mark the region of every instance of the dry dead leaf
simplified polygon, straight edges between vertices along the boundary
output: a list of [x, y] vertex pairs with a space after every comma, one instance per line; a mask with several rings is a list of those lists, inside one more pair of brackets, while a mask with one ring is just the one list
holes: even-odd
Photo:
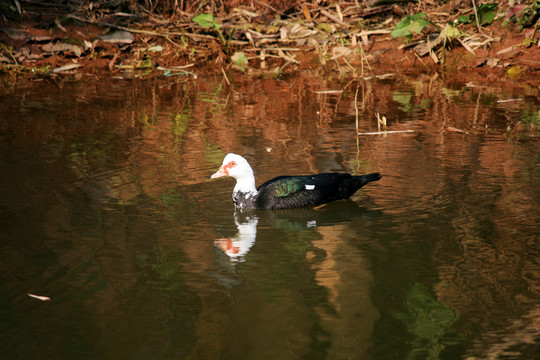
[[500, 59], [494, 58], [491, 58], [487, 59], [486, 65], [492, 68], [496, 67], [500, 61]]
[[301, 4], [302, 11], [307, 22], [312, 22], [312, 18], [308, 8], [307, 9], [307, 5], [304, 3]]
[[457, 39], [465, 49], [475, 56], [476, 56], [476, 54], [472, 48], [464, 41], [460, 40], [462, 39], [457, 38]]
[[126, 31], [115, 31], [115, 32], [105, 35], [99, 37], [102, 41], [111, 43], [120, 44], [129, 44], [133, 43], [135, 39], [133, 35], [130, 32]]
[[75, 56], [80, 57], [82, 53], [82, 49], [79, 46], [71, 44], [61, 42], [56, 44], [50, 43], [44, 44], [42, 47], [43, 51], [47, 52], [56, 53], [73, 53]]
[[343, 20], [343, 15], [341, 11], [341, 9], [339, 5], [340, 4], [336, 4], [336, 12], [338, 17], [342, 22]]
[[38, 295], [28, 293], [27, 295], [30, 297], [43, 301], [49, 301], [51, 300], [50, 297]]
[[75, 69], [81, 67], [82, 65], [74, 63], [71, 63], [52, 70], [53, 73], [59, 73]]
[[341, 46], [337, 46], [333, 48], [332, 51], [333, 56], [332, 56], [331, 60], [335, 60], [341, 58], [341, 57], [350, 55], [353, 51], [350, 48]]
[[25, 39], [27, 34], [26, 31], [16, 28], [9, 28], [5, 27], [0, 30], [3, 32], [12, 39], [15, 40], [23, 40]]

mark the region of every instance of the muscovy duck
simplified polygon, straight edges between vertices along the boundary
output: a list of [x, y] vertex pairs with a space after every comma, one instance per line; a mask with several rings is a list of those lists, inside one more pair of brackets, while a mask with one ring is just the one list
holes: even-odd
[[346, 173], [323, 173], [314, 175], [294, 176], [279, 176], [267, 181], [256, 189], [254, 173], [246, 159], [237, 154], [229, 153], [224, 159], [222, 165], [217, 172], [212, 175], [211, 179], [227, 176], [233, 177], [237, 181], [233, 191], [233, 200], [235, 205], [240, 208], [251, 209], [284, 209], [311, 206], [315, 206], [342, 199], [347, 199], [363, 186], [370, 182], [379, 180], [382, 176], [378, 173], [356, 176]]

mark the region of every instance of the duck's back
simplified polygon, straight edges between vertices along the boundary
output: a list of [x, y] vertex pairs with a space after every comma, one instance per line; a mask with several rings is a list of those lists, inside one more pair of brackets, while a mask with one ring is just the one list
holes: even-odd
[[359, 176], [355, 176], [345, 173], [322, 173], [322, 174], [299, 176], [281, 176], [270, 180], [259, 186], [257, 198], [255, 201], [257, 209], [281, 209], [320, 205], [332, 201], [343, 199], [347, 199], [363, 186], [372, 181], [380, 180], [380, 173], [375, 173]]

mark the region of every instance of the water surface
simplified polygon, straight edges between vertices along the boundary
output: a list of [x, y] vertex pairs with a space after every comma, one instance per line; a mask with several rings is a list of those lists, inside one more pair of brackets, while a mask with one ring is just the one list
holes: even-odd
[[[537, 135], [540, 114], [538, 90], [519, 83], [513, 87], [481, 86], [437, 77], [397, 78], [375, 81], [352, 81], [306, 73], [286, 79], [255, 78], [230, 74], [230, 87], [221, 77], [175, 78], [142, 80], [96, 79], [30, 82], [4, 88], [0, 101], [0, 238], [0, 348], [5, 358], [14, 359], [462, 359], [533, 358], [540, 350], [539, 145]], [[243, 154], [254, 168], [258, 184], [274, 176], [334, 171], [357, 173], [380, 171], [385, 177], [359, 191], [352, 199], [318, 207], [283, 211], [235, 211], [231, 198], [233, 179], [209, 180], [227, 152]], [[356, 132], [378, 132], [376, 112], [386, 117], [389, 130], [413, 130], [406, 133], [356, 136]], [[51, 297], [45, 302], [29, 297], [28, 293]]]

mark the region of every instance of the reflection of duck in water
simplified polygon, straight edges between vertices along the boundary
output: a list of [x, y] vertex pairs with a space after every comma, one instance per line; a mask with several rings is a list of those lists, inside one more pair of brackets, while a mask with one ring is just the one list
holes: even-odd
[[226, 254], [232, 263], [242, 262], [255, 243], [257, 236], [257, 226], [261, 226], [264, 229], [279, 229], [289, 233], [291, 231], [296, 232], [301, 231], [311, 228], [333, 226], [342, 223], [348, 223], [352, 221], [366, 221], [375, 216], [379, 216], [378, 210], [368, 210], [363, 207], [358, 206], [356, 202], [350, 200], [342, 202], [329, 204], [321, 208], [283, 209], [270, 212], [266, 211], [262, 211], [241, 209], [235, 209], [234, 214], [234, 220], [237, 231], [234, 236], [221, 238], [215, 240], [214, 244], [222, 253]]
[[224, 176], [232, 176], [237, 182], [233, 191], [233, 201], [237, 207], [249, 209], [282, 209], [321, 205], [336, 200], [347, 199], [362, 187], [370, 182], [379, 180], [381, 176], [378, 172], [359, 176], [354, 176], [347, 173], [328, 173], [300, 176], [280, 176], [268, 181], [256, 188], [254, 174], [250, 165], [242, 156], [230, 153], [224, 158], [222, 166], [210, 178], [216, 178]]
[[232, 262], [239, 262], [243, 261], [243, 258], [248, 252], [255, 242], [257, 230], [258, 217], [254, 215], [249, 216], [245, 216], [240, 221], [236, 212], [235, 211], [234, 219], [238, 232], [234, 237], [216, 239], [214, 243], [216, 247], [220, 248], [224, 253], [230, 257]]

